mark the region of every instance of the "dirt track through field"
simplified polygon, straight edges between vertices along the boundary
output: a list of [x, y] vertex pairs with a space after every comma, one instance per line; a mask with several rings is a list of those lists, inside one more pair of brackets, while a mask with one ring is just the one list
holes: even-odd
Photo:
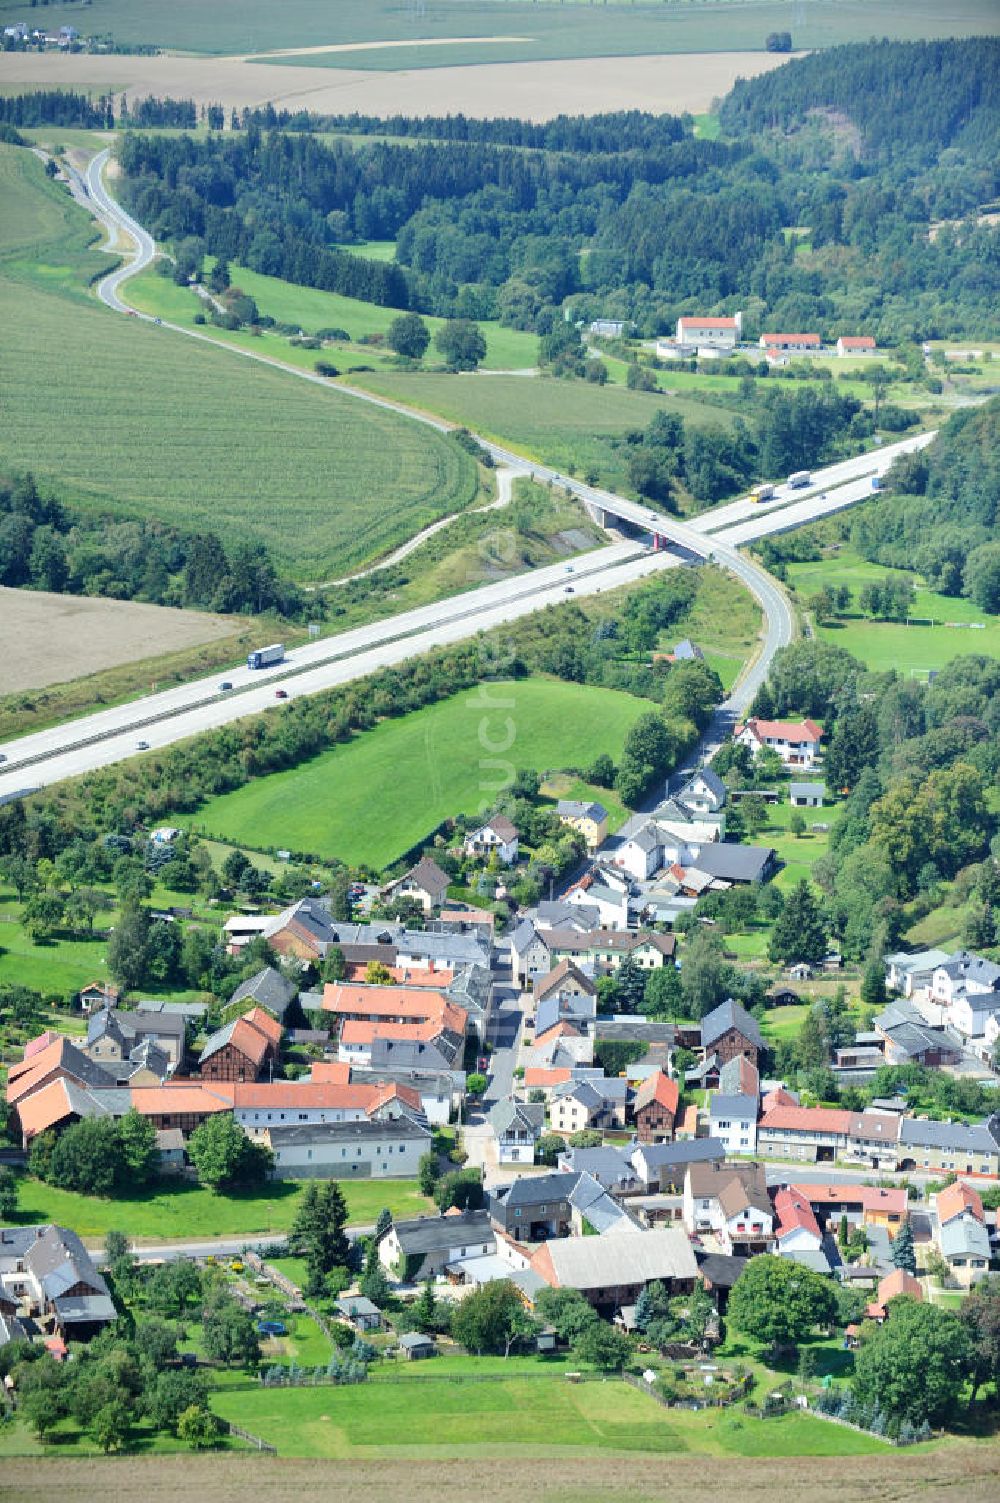
[[423, 115], [461, 112], [478, 119], [510, 115], [540, 121], [561, 115], [637, 109], [656, 113], [705, 112], [714, 99], [727, 93], [737, 76], [751, 77], [788, 61], [784, 55], [740, 52], [601, 58], [387, 71], [368, 71], [246, 62], [239, 58], [0, 53], [0, 87], [110, 88], [134, 96], [192, 97], [199, 105], [216, 102], [231, 107], [274, 105], [319, 112]]
[[935, 1452], [896, 1451], [877, 1457], [750, 1459], [684, 1455], [595, 1454], [540, 1460], [518, 1455], [501, 1461], [381, 1460], [366, 1462], [283, 1461], [262, 1456], [116, 1458], [100, 1461], [49, 1458], [0, 1461], [0, 1489], [6, 1503], [135, 1503], [175, 1503], [178, 1498], [200, 1499], [205, 1503], [246, 1503], [247, 1498], [276, 1503], [301, 1503], [304, 1498], [372, 1503], [466, 1503], [471, 1491], [496, 1503], [593, 1503], [650, 1503], [670, 1497], [689, 1503], [718, 1503], [719, 1498], [737, 1495], [742, 1503], [770, 1503], [793, 1494], [798, 1476], [813, 1503], [924, 1503], [961, 1498], [961, 1503], [995, 1503], [998, 1461], [997, 1446], [950, 1443]]
[[0, 588], [0, 641], [5, 646], [0, 661], [0, 694], [42, 688], [127, 663], [160, 656], [236, 634], [240, 623], [219, 616], [131, 602]]

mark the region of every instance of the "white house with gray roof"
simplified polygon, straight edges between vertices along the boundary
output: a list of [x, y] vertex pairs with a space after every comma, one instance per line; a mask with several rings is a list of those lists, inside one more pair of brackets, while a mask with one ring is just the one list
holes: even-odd
[[498, 1145], [498, 1157], [501, 1164], [519, 1163], [534, 1164], [535, 1144], [544, 1132], [545, 1120], [545, 1103], [527, 1103], [519, 1101], [512, 1097], [505, 1097], [496, 1103], [489, 1114], [489, 1121]]

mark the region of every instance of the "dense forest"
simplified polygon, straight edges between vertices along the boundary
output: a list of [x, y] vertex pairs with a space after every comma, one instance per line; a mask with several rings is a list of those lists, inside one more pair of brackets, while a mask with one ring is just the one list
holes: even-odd
[[983, 37], [960, 40], [855, 44], [813, 53], [751, 80], [739, 80], [723, 103], [720, 114], [724, 130], [739, 135], [774, 129], [790, 132], [800, 127], [819, 110], [838, 114], [860, 130], [863, 155], [875, 158], [905, 157], [908, 162], [934, 163], [943, 148], [996, 159], [1000, 151], [1000, 39]]
[[[506, 120], [478, 122], [462, 118], [376, 121], [355, 115], [328, 119], [258, 109], [239, 118], [241, 129], [198, 139], [128, 134], [120, 146], [129, 206], [161, 239], [197, 238], [208, 253], [287, 279], [450, 317], [492, 318], [545, 334], [567, 309], [580, 318], [622, 317], [648, 337], [669, 330], [680, 313], [744, 310], [747, 330], [817, 327], [824, 335], [871, 330], [882, 342], [1000, 332], [1000, 230], [976, 216], [1000, 191], [1000, 127], [996, 101], [1000, 42], [985, 40], [833, 48], [736, 87], [721, 109], [726, 140], [700, 139], [690, 120], [632, 112], [534, 125]], [[343, 244], [388, 239], [397, 242], [395, 265], [343, 254]]]
[[851, 539], [863, 557], [887, 566], [914, 569], [934, 588], [948, 595], [967, 595], [988, 612], [1000, 613], [1000, 398], [981, 407], [965, 409], [953, 415], [929, 447], [896, 461], [888, 479], [893, 493], [864, 507], [852, 524]]
[[[804, 714], [823, 717], [827, 744], [825, 774], [828, 785], [851, 790], [833, 820], [830, 853], [814, 867], [828, 927], [850, 959], [877, 957], [899, 947], [902, 932], [939, 903], [945, 882], [957, 879], [973, 902], [966, 942], [977, 947], [1000, 943], [1000, 883], [995, 862], [979, 867], [989, 855], [1000, 856], [996, 796], [1000, 783], [1000, 662], [984, 656], [957, 657], [926, 684], [887, 674], [873, 674], [841, 647], [814, 640], [794, 644], [777, 655], [768, 681], [754, 707], [761, 714]], [[741, 750], [726, 748], [729, 759]]]

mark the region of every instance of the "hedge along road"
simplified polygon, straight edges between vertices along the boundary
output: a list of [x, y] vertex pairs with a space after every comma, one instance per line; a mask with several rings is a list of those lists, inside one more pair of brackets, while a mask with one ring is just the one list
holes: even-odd
[[[13, 795], [116, 762], [142, 751], [163, 746], [275, 705], [275, 681], [280, 681], [286, 697], [316, 693], [410, 657], [562, 600], [567, 590], [564, 570], [549, 568], [462, 595], [354, 634], [347, 633], [296, 651], [294, 660], [266, 672], [240, 671], [240, 683], [224, 694], [208, 679], [11, 743], [0, 783], [0, 795]], [[622, 544], [576, 561], [574, 591], [583, 594], [617, 587], [655, 571], [708, 557], [737, 575], [762, 606], [766, 625], [761, 652], [715, 717], [709, 743], [750, 703], [777, 650], [793, 638], [794, 620], [788, 600], [776, 580], [727, 541], [726, 531], [709, 538], [696, 528], [560, 474], [481, 438], [483, 448], [511, 472], [561, 484], [601, 519], [614, 515], [669, 543], [670, 551], [651, 553], [640, 544]], [[84, 178], [73, 181], [74, 192], [108, 231], [110, 248], [118, 248], [123, 236], [136, 247], [131, 259], [100, 282], [97, 295], [109, 308], [157, 325], [161, 321], [131, 309], [119, 294], [124, 282], [149, 265], [156, 252], [154, 239], [110, 195], [101, 176], [110, 154], [107, 149], [93, 157]], [[266, 364], [328, 389], [327, 379], [180, 326], [166, 325], [170, 330]], [[338, 391], [448, 433], [455, 425], [345, 384]], [[761, 521], [762, 531], [781, 530], [780, 512]], [[133, 738], [140, 728], [148, 738], [140, 745]]]

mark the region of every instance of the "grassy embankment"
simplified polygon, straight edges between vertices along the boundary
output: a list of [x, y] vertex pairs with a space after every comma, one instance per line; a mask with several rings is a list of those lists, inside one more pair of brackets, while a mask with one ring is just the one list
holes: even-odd
[[87, 295], [86, 284], [110, 264], [107, 257], [90, 249], [94, 225], [25, 149], [0, 147], [0, 321], [5, 331], [5, 419], [0, 432], [0, 465], [15, 470], [31, 468], [42, 483], [58, 483], [63, 493], [90, 508], [158, 518], [180, 527], [204, 528], [207, 518], [227, 545], [260, 539], [282, 569], [299, 577], [321, 577], [382, 553], [437, 517], [467, 507], [479, 491], [475, 465], [453, 442], [389, 412], [366, 408], [331, 391], [294, 384], [278, 371], [234, 360], [225, 352], [108, 312]]

